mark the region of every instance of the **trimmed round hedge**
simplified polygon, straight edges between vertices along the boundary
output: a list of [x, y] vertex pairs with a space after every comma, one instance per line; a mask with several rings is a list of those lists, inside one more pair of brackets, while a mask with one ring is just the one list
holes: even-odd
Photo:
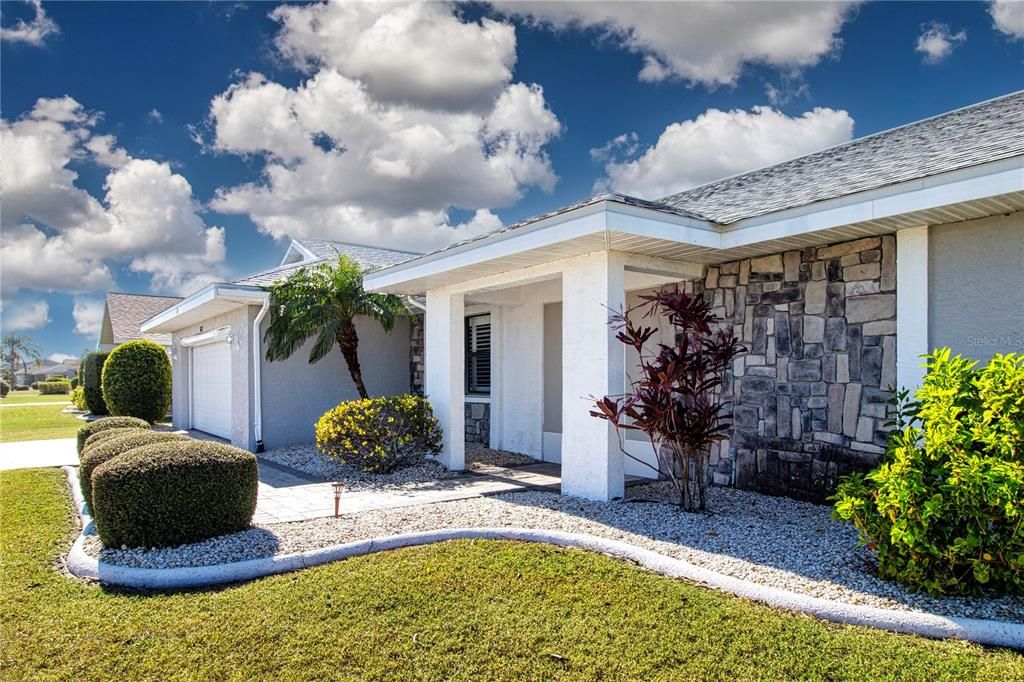
[[10, 390], [10, 386], [5, 380], [0, 380], [0, 397], [6, 397]]
[[136, 417], [152, 423], [164, 419], [171, 404], [171, 391], [172, 375], [170, 361], [164, 348], [155, 342], [144, 340], [126, 342], [115, 348], [107, 359], [102, 371], [103, 396], [111, 415]]
[[93, 415], [105, 415], [109, 413], [103, 397], [101, 379], [103, 366], [109, 354], [108, 352], [94, 352], [86, 355], [82, 362], [80, 370], [87, 408]]
[[99, 465], [92, 473], [93, 516], [100, 539], [106, 547], [162, 547], [179, 545], [248, 529], [256, 504], [258, 475], [256, 457], [249, 452], [224, 444], [188, 439], [157, 443], [136, 448]]
[[127, 429], [109, 429], [93, 435], [88, 439], [80, 459], [79, 474], [80, 486], [84, 497], [91, 511], [93, 507], [91, 484], [92, 473], [99, 466], [108, 460], [142, 446], [161, 442], [188, 439], [187, 435], [167, 432], [158, 432], [131, 428]]
[[110, 428], [94, 433], [87, 437], [82, 447], [82, 456], [88, 453], [90, 449], [111, 439], [132, 433], [150, 433], [150, 429], [144, 429], [137, 426], [128, 426], [124, 427]]
[[129, 417], [107, 417], [102, 419], [96, 420], [80, 428], [77, 435], [77, 451], [80, 456], [86, 441], [91, 435], [108, 429], [121, 428], [127, 428], [150, 429], [150, 424], [140, 419]]

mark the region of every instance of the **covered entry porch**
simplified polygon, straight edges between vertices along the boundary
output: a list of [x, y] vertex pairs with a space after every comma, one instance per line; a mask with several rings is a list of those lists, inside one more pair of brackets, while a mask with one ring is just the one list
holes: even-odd
[[[655, 470], [622, 453], [619, 436], [608, 423], [590, 416], [593, 397], [622, 394], [634, 362], [608, 325], [609, 312], [636, 303], [644, 292], [701, 276], [701, 266], [635, 254], [602, 250], [426, 290], [425, 389], [446, 436], [441, 461], [453, 471], [465, 468], [465, 422], [467, 393], [473, 386], [468, 369], [467, 341], [474, 343], [466, 320], [488, 314], [490, 322], [490, 448], [523, 453], [541, 461], [561, 464], [561, 492], [598, 501], [623, 497], [626, 476], [653, 477]], [[627, 440], [626, 447], [631, 456], [654, 464], [654, 455], [647, 440]]]

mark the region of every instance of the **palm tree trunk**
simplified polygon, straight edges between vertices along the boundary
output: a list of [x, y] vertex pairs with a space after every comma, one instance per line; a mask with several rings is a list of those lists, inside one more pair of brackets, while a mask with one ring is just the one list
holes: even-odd
[[360, 366], [358, 358], [358, 335], [354, 323], [350, 322], [344, 326], [337, 337], [339, 347], [346, 362], [351, 376], [361, 399], [365, 399], [369, 396], [362, 379]]

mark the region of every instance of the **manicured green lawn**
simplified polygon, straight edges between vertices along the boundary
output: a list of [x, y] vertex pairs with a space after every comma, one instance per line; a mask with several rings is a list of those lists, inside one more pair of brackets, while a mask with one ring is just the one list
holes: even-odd
[[61, 413], [65, 405], [18, 406], [0, 407], [0, 442], [9, 442], [31, 440], [37, 440], [74, 437], [79, 429], [84, 423], [73, 415]]
[[57, 402], [70, 403], [70, 395], [55, 395], [51, 394], [45, 395], [41, 395], [38, 391], [30, 390], [28, 391], [10, 391], [6, 397], [0, 399], [0, 407], [7, 405], [25, 403], [48, 402]]
[[170, 595], [143, 595], [112, 592], [62, 576], [52, 567], [73, 537], [72, 513], [61, 472], [41, 469], [0, 473], [0, 676], [9, 679], [432, 679], [829, 679], [1004, 680], [1024, 678], [1024, 657], [960, 642], [942, 642], [820, 622], [808, 617], [781, 612], [653, 574], [619, 561], [582, 551], [493, 541], [465, 541], [383, 553], [221, 589]]

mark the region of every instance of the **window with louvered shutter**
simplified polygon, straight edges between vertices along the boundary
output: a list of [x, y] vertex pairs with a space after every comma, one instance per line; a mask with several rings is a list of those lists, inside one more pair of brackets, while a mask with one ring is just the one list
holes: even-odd
[[466, 354], [466, 394], [490, 394], [491, 382], [491, 327], [489, 315], [480, 315], [466, 318], [466, 340], [465, 344]]

